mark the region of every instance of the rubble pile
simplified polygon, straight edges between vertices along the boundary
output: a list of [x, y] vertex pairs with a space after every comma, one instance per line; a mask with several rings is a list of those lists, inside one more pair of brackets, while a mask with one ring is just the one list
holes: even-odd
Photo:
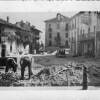
[[[42, 69], [38, 74], [33, 76], [32, 78], [32, 82], [33, 86], [73, 86], [82, 85], [82, 79], [83, 75], [81, 74], [83, 74], [82, 67], [77, 67], [73, 66], [75, 67], [71, 66], [69, 69], [67, 66], [63, 65], [50, 65], [52, 66], [48, 66]], [[44, 70], [48, 70], [49, 71], [44, 71]]]
[[0, 73], [0, 86], [12, 86], [13, 83], [18, 81], [19, 80], [19, 76], [13, 73], [14, 72], [11, 72], [7, 73]]
[[[21, 86], [27, 87], [32, 86], [77, 86], [82, 85], [83, 74], [83, 70], [81, 65], [76, 65], [76, 67], [74, 63], [74, 65], [72, 64], [68, 65], [57, 65], [45, 66], [40, 69], [40, 71], [31, 76], [31, 78], [32, 79], [28, 80], [26, 75], [25, 80], [20, 80], [20, 75], [18, 74], [14, 74], [13, 72], [9, 73], [0, 73], [0, 86], [12, 86], [16, 87]], [[36, 70], [36, 66], [35, 69], [32, 70]], [[38, 67], [37, 69], [39, 69]]]
[[[71, 67], [65, 66], [59, 66], [61, 68], [57, 68], [59, 67], [57, 65], [56, 67], [57, 71], [59, 69], [62, 69], [58, 71], [55, 73], [59, 73], [57, 75], [53, 77], [53, 80], [56, 80], [54, 81], [57, 86], [72, 86], [81, 85], [82, 83], [82, 75], [83, 77], [82, 73], [83, 75], [82, 70], [81, 68], [78, 68], [74, 66], [69, 66]], [[53, 83], [52, 85], [54, 85]]]

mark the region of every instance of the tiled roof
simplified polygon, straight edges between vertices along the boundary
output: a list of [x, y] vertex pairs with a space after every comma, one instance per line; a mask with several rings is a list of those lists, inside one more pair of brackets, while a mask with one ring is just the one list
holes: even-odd
[[4, 25], [8, 27], [12, 27], [14, 28], [21, 29], [14, 24], [10, 23], [9, 23], [6, 21], [2, 19], [0, 19], [0, 24]]
[[[5, 20], [1, 19], [0, 20], [0, 24], [5, 25], [5, 26], [17, 29], [24, 31], [30, 32], [31, 31], [30, 28], [25, 28], [18, 26], [15, 24], [10, 23]], [[33, 29], [36, 30], [40, 32], [42, 32], [36, 28]]]
[[35, 28], [34, 30], [39, 31], [37, 32], [41, 32], [41, 31]]

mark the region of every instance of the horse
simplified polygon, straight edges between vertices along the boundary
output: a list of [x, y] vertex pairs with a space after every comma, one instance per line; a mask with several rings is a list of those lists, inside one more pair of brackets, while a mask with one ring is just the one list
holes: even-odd
[[14, 58], [7, 58], [6, 65], [5, 72], [8, 72], [10, 68], [11, 69], [12, 69], [14, 73], [17, 71], [17, 67], [18, 67], [17, 63]]
[[32, 74], [33, 74], [32, 71], [32, 65], [31, 67], [32, 63], [32, 57], [30, 60], [30, 57], [22, 57], [20, 60], [21, 72], [21, 80], [24, 80], [24, 76], [25, 68], [28, 67], [28, 68], [29, 80]]

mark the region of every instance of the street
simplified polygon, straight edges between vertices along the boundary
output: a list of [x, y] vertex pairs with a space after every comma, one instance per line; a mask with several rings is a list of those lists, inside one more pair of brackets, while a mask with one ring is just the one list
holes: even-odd
[[53, 55], [49, 56], [41, 56], [43, 57], [39, 56], [40, 57], [36, 56], [35, 57], [35, 62], [39, 64], [46, 65], [59, 64], [64, 64], [77, 62], [75, 63], [83, 63], [88, 65], [97, 64], [95, 65], [100, 65], [100, 59], [91, 58], [79, 57], [69, 57], [69, 56], [65, 58], [59, 58]]

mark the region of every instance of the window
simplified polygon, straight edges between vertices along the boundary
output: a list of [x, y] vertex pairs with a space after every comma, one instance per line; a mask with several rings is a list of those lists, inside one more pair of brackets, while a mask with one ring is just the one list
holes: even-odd
[[65, 33], [65, 37], [68, 37], [68, 33]]
[[75, 20], [75, 29], [76, 27], [76, 18]]
[[74, 22], [72, 20], [72, 29], [74, 29]]
[[49, 28], [51, 28], [51, 24], [49, 24]]
[[88, 29], [88, 35], [86, 36], [90, 36], [90, 26]]
[[88, 29], [88, 36], [90, 33], [90, 26]]
[[90, 33], [90, 26], [88, 29], [88, 33]]
[[48, 31], [51, 32], [52, 32], [52, 28], [49, 28]]
[[57, 29], [60, 29], [60, 23], [58, 21], [57, 25]]
[[83, 30], [83, 35], [84, 33], [84, 28]]
[[49, 38], [52, 38], [52, 33], [49, 33]]
[[68, 25], [69, 30], [71, 30], [71, 25], [72, 24]]
[[57, 36], [57, 38], [60, 38], [60, 33], [58, 31]]
[[68, 31], [68, 24], [66, 24], [65, 30]]
[[51, 32], [52, 32], [51, 24], [49, 24], [49, 26], [48, 31]]
[[12, 43], [10, 46], [10, 52], [12, 52]]
[[50, 39], [49, 44], [49, 46], [52, 46], [52, 43]]
[[65, 45], [65, 47], [69, 48], [68, 47], [68, 40], [66, 40]]
[[85, 38], [84, 30], [83, 28], [83, 35]]
[[94, 27], [94, 34], [95, 32], [95, 25]]

